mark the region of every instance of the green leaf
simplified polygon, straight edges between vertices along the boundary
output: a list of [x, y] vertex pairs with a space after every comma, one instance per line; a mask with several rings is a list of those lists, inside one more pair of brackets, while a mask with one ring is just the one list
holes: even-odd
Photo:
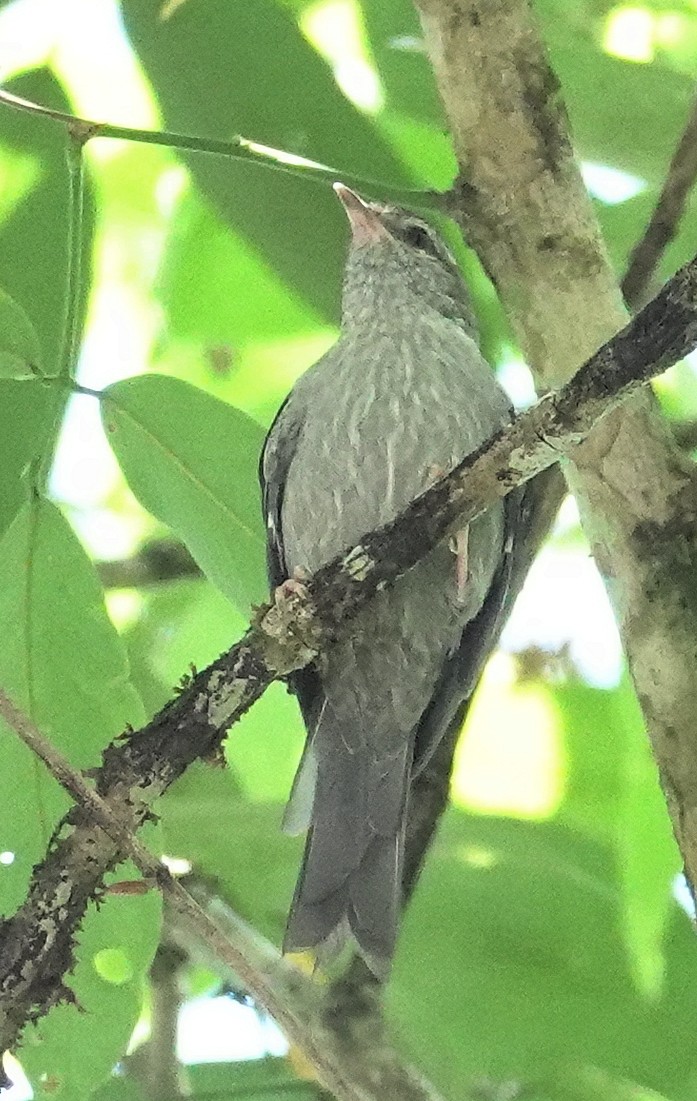
[[[146, 693], [153, 712], [163, 706], [171, 695], [171, 689], [189, 670], [191, 664], [202, 669], [245, 632], [247, 622], [220, 592], [203, 579], [192, 579], [163, 586], [148, 594], [140, 617], [125, 636], [136, 682]], [[284, 802], [287, 798], [300, 754], [305, 733], [296, 702], [283, 684], [274, 684], [255, 705], [231, 730], [225, 746], [226, 759], [240, 791], [252, 802]]]
[[[33, 498], [18, 514], [0, 543], [0, 621], [3, 625], [3, 645], [0, 651], [0, 684], [77, 769], [94, 768], [105, 745], [129, 723], [142, 722], [142, 705], [129, 682], [125, 650], [105, 612], [102, 591], [93, 567], [59, 510], [45, 500]], [[52, 1097], [86, 1098], [108, 1074], [124, 1048], [139, 1012], [141, 979], [157, 943], [159, 902], [155, 893], [143, 896], [107, 896], [98, 912], [92, 907], [81, 929], [76, 970], [66, 978], [85, 1013], [70, 1005], [61, 1005], [36, 1025], [22, 1050], [22, 1062], [37, 1092], [42, 1081]], [[5, 724], [0, 724], [0, 755], [4, 774], [13, 780], [5, 785], [0, 833], [0, 851], [14, 853], [14, 862], [0, 865], [0, 910], [11, 913], [24, 898], [33, 866], [41, 859], [58, 819], [67, 809], [70, 801], [58, 784]], [[116, 986], [95, 969], [96, 953], [117, 949], [129, 960], [129, 979]]]
[[256, 802], [284, 803], [288, 797], [299, 759], [305, 736], [305, 731], [297, 704], [285, 686], [276, 682], [231, 731], [225, 744], [225, 756], [249, 799]]
[[[630, 253], [645, 231], [658, 199], [659, 189], [657, 184], [624, 203], [611, 206], [595, 205], [614, 268], [621, 276], [626, 269]], [[694, 257], [695, 230], [697, 226], [697, 201], [693, 192], [688, 199], [676, 236], [666, 246], [650, 287], [651, 294], [656, 293], [662, 284], [681, 266]], [[694, 384], [691, 388], [694, 403]]]
[[[574, 677], [565, 682], [548, 686], [558, 710], [568, 773], [565, 797], [560, 814], [564, 823], [602, 843], [613, 845], [617, 835], [619, 816], [619, 803], [623, 790], [623, 771], [629, 737], [633, 734], [622, 725], [622, 716], [616, 691], [595, 688]], [[600, 732], [612, 730], [613, 737], [602, 737]]]
[[240, 237], [194, 189], [188, 189], [179, 203], [170, 223], [170, 231], [156, 288], [166, 311], [168, 335], [176, 339], [200, 340], [209, 348], [217, 344], [230, 343], [234, 351], [240, 343], [280, 338], [293, 333], [307, 332], [317, 327], [320, 317], [284, 283], [255, 250]]
[[623, 913], [623, 929], [635, 976], [642, 989], [649, 995], [657, 995], [663, 984], [665, 940], [673, 903], [673, 886], [681, 869], [681, 863], [644, 722], [630, 679], [626, 674], [618, 690], [622, 727], [631, 733], [623, 766], [623, 789], [619, 800], [616, 848], [621, 870]]
[[36, 378], [40, 373], [39, 366], [41, 355], [37, 334], [25, 312], [5, 291], [0, 288], [0, 377], [26, 380]]
[[546, 1081], [536, 1083], [526, 1094], [526, 1101], [671, 1101], [667, 1094], [660, 1093], [615, 1074], [611, 1075], [593, 1066], [572, 1065], [563, 1067]]
[[690, 1083], [695, 1065], [697, 1013], [692, 992], [697, 979], [697, 958], [691, 948], [693, 934], [688, 917], [673, 903], [667, 932], [664, 982], [659, 997], [650, 997], [633, 982], [620, 932], [621, 890], [615, 863], [609, 850], [555, 825], [470, 817], [451, 811], [444, 821], [404, 923], [388, 999], [404, 1052], [447, 1095], [462, 1094], [464, 1084], [483, 1080], [537, 1082], [570, 1063], [590, 1064], [668, 1095]]
[[293, 1071], [290, 1060], [277, 1057], [266, 1058], [230, 1063], [211, 1063], [196, 1065], [189, 1068], [193, 1098], [214, 1098], [218, 1101], [238, 1101], [242, 1097], [262, 1101], [288, 1101], [289, 1095], [295, 1101], [316, 1101], [319, 1092], [316, 1081], [299, 1079]]
[[[59, 1005], [27, 1032], [21, 1053], [22, 1064], [34, 1087], [35, 1097], [43, 1099], [61, 1098], [67, 1101], [85, 1101], [93, 1096], [94, 1089], [107, 1079], [116, 1063], [125, 1053], [142, 1008], [143, 982], [159, 941], [161, 901], [157, 891], [151, 890], [142, 895], [110, 895], [96, 908], [92, 903], [81, 927], [76, 953], [77, 967], [67, 981], [77, 1000], [77, 1005]], [[106, 953], [120, 960], [120, 974], [110, 974], [101, 962]]]
[[114, 1075], [109, 1079], [93, 1093], [91, 1101], [147, 1101], [138, 1085], [133, 1079]]
[[[350, 103], [336, 85], [331, 70], [302, 35], [292, 15], [272, 0], [230, 4], [227, 0], [205, 0], [177, 5], [163, 18], [161, 0], [124, 0], [122, 6], [126, 31], [155, 90], [168, 129], [226, 139], [235, 134], [292, 153], [370, 178], [408, 186], [408, 174], [373, 122]], [[344, 217], [327, 183], [301, 179], [255, 164], [195, 154], [184, 158], [199, 189], [227, 223], [262, 256], [279, 275], [322, 319], [337, 319], [343, 261]]]
[[[159, 587], [147, 597], [141, 616], [125, 636], [136, 682], [144, 685], [153, 712], [163, 706], [171, 696], [171, 688], [189, 671], [191, 664], [200, 669], [206, 666], [246, 630], [247, 622], [220, 592], [202, 578]], [[287, 799], [304, 740], [305, 732], [296, 702], [284, 685], [274, 684], [254, 706], [231, 730], [225, 745], [226, 759], [239, 789], [250, 801], [283, 803]]]
[[202, 670], [246, 630], [247, 621], [214, 586], [204, 578], [198, 577], [154, 586], [145, 593], [140, 615], [124, 635], [129, 654], [133, 679], [146, 702], [149, 712], [158, 711], [171, 697], [173, 687], [194, 667]]
[[282, 812], [278, 804], [261, 804], [248, 801], [241, 793], [232, 775], [226, 770], [196, 763], [166, 794], [160, 804], [162, 827], [167, 853], [190, 860], [200, 874], [214, 877], [218, 890], [241, 915], [267, 936], [280, 943], [300, 859], [301, 841], [281, 833]]
[[103, 391], [102, 416], [109, 441], [133, 492], [147, 510], [169, 526], [184, 542], [209, 579], [247, 615], [250, 604], [261, 602], [268, 593], [265, 571], [264, 537], [257, 469], [265, 431], [242, 412], [181, 381], [163, 376], [150, 375], [124, 380]]
[[588, 27], [581, 28], [569, 5], [569, 18], [551, 20], [545, 28], [551, 64], [560, 80], [564, 99], [569, 112], [575, 147], [582, 158], [621, 169], [655, 184], [661, 182], [691, 105], [694, 91], [693, 80], [686, 75], [676, 73], [659, 64], [639, 64], [608, 55], [599, 46]]
[[[3, 108], [0, 117], [0, 285], [25, 312], [38, 336], [41, 364], [46, 374], [52, 374], [58, 359], [64, 321], [68, 225], [68, 179], [66, 163], [66, 139], [63, 129], [51, 120]], [[37, 457], [44, 454], [55, 437], [68, 394], [60, 389], [3, 378], [0, 382], [0, 468], [3, 478], [0, 499], [0, 535], [27, 497], [26, 468]], [[48, 70], [36, 70], [7, 83], [7, 89], [15, 94], [66, 111], [70, 107], [56, 78]], [[84, 271], [88, 279], [93, 226], [90, 180], [87, 171], [84, 223], [85, 254]]]
[[[448, 190], [457, 173], [457, 164], [451, 140], [447, 131], [413, 119], [396, 112], [385, 110], [378, 116], [381, 129], [409, 167], [415, 178], [423, 188], [431, 190]], [[444, 218], [440, 222], [448, 224]]]
[[426, 54], [421, 26], [414, 5], [408, 0], [362, 0], [361, 6], [371, 47], [377, 63], [388, 107], [413, 119], [430, 125], [435, 132], [442, 132], [446, 127], [443, 108], [438, 93], [432, 68]]
[[[655, 995], [663, 982], [666, 927], [673, 908], [672, 885], [680, 868], [678, 855], [642, 716], [627, 674], [614, 690], [599, 690], [574, 681], [552, 687], [562, 720], [569, 771], [567, 794], [561, 812], [562, 820], [583, 832], [613, 847], [621, 893], [621, 913], [622, 929], [635, 980], [646, 995]], [[611, 730], [612, 737], [601, 735]]]
[[[3, 643], [0, 653], [0, 684], [79, 769], [94, 766], [107, 742], [130, 722], [142, 720], [142, 705], [129, 682], [124, 648], [107, 616], [95, 570], [60, 512], [46, 500], [34, 498], [22, 509], [0, 543], [0, 620], [3, 624]], [[0, 869], [0, 896], [4, 913], [20, 903], [32, 865], [42, 856], [54, 824], [70, 805], [67, 795], [15, 736], [2, 729], [2, 765], [14, 779], [5, 792], [4, 814], [0, 828], [0, 849], [17, 853], [14, 864]]]

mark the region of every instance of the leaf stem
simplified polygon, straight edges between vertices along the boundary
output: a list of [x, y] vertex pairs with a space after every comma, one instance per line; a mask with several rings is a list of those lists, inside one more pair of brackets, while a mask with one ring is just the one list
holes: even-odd
[[[81, 274], [83, 248], [84, 163], [83, 150], [87, 138], [83, 126], [70, 124], [66, 126], [67, 140], [66, 149], [69, 185], [66, 272], [66, 295], [63, 331], [58, 357], [56, 378], [67, 386], [74, 382], [80, 331], [82, 296]], [[34, 477], [34, 488], [37, 493], [43, 494], [49, 475], [65, 407], [62, 401], [55, 409], [52, 426], [47, 438], [43, 452], [38, 461]]]
[[83, 150], [86, 139], [72, 127], [68, 127], [67, 161], [69, 176], [69, 194], [65, 315], [63, 335], [59, 361], [59, 377], [71, 379], [75, 372], [79, 335], [82, 298], [81, 276], [83, 243], [84, 165]]

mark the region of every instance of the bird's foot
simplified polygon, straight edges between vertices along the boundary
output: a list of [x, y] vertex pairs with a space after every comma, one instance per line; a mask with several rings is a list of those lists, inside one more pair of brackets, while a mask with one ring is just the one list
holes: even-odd
[[293, 596], [305, 597], [306, 593], [306, 589], [305, 582], [309, 579], [310, 575], [308, 571], [302, 567], [296, 567], [293, 572], [292, 576], [283, 581], [274, 591], [274, 602], [278, 605]]

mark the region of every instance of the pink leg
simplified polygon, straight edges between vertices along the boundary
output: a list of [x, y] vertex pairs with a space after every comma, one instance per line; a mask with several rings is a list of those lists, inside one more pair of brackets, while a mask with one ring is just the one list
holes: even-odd
[[468, 579], [468, 545], [469, 527], [467, 526], [457, 531], [451, 542], [451, 548], [456, 557], [456, 567], [457, 599], [460, 604], [464, 603], [464, 598], [465, 590]]

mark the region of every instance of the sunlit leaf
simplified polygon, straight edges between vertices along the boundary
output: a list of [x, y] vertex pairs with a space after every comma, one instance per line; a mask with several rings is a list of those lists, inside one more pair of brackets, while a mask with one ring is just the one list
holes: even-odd
[[[38, 336], [41, 366], [45, 374], [55, 373], [64, 323], [68, 227], [68, 185], [65, 132], [51, 120], [3, 108], [0, 112], [0, 166], [12, 174], [12, 183], [2, 191], [13, 199], [0, 205], [0, 284], [24, 310]], [[0, 468], [2, 472], [2, 492], [0, 496], [0, 533], [4, 530], [28, 494], [25, 472], [29, 463], [45, 453], [57, 431], [67, 396], [66, 391], [3, 378], [0, 382]], [[69, 106], [55, 77], [46, 70], [36, 70], [7, 83], [9, 92], [63, 110]], [[88, 277], [93, 225], [90, 182], [88, 171], [84, 223], [85, 273]]]
[[263, 429], [245, 414], [176, 379], [153, 375], [124, 380], [108, 388], [103, 394], [103, 419], [108, 438], [133, 492], [150, 512], [169, 526], [183, 541], [206, 575], [245, 613], [266, 596], [264, 539], [257, 468], [264, 435]]

